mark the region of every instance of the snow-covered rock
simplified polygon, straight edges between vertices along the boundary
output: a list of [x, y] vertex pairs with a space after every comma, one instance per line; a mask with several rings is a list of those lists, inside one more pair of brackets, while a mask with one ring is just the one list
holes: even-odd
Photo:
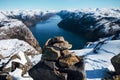
[[[40, 55], [38, 51], [37, 51], [30, 45], [26, 42], [21, 40], [15, 39], [9, 39], [5, 40], [0, 40], [0, 72], [3, 73], [7, 73], [7, 72], [13, 77], [18, 79], [16, 80], [22, 80], [22, 79], [24, 75], [25, 74], [27, 73], [27, 69], [28, 70], [33, 66], [38, 63], [39, 59], [40, 61], [41, 53]], [[29, 79], [30, 78], [26, 79], [29, 80]], [[38, 58], [35, 57], [40, 57]], [[21, 79], [19, 79], [20, 77]], [[25, 80], [24, 78], [23, 80]], [[17, 72], [18, 71], [20, 72]]]
[[14, 39], [15, 38], [26, 41], [27, 42], [32, 46], [38, 51], [41, 52], [41, 49], [37, 41], [34, 37], [30, 30], [20, 21], [16, 19], [9, 19], [5, 20], [2, 20], [0, 23], [1, 27], [0, 28], [0, 40], [5, 39]]

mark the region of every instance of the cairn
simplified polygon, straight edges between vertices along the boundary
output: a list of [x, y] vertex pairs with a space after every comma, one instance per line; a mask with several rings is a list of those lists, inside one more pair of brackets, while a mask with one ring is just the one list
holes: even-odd
[[85, 73], [84, 66], [84, 62], [82, 57], [76, 56], [74, 52], [71, 52], [68, 50], [72, 48], [72, 45], [68, 43], [68, 42], [64, 40], [64, 38], [60, 36], [61, 37], [55, 37], [53, 38], [48, 40], [45, 45], [42, 52], [42, 57], [40, 62], [31, 69], [29, 71], [30, 76], [35, 80], [85, 80]]

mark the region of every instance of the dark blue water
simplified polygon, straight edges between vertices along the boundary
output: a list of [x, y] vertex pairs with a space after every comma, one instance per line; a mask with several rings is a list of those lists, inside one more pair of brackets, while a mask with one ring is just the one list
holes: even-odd
[[38, 41], [41, 47], [43, 47], [45, 43], [48, 39], [53, 37], [56, 36], [63, 36], [65, 39], [66, 40], [73, 45], [72, 49], [79, 49], [83, 48], [86, 43], [86, 40], [81, 36], [68, 31], [62, 29], [57, 26], [57, 25], [61, 20], [61, 18], [60, 17], [56, 15], [57, 16], [52, 17], [46, 21], [44, 22], [39, 22], [36, 26], [30, 27], [30, 29], [33, 34]]

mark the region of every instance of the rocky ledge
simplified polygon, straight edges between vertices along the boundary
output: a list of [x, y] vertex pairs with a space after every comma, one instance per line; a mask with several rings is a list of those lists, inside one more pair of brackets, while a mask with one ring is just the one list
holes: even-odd
[[66, 41], [65, 41], [63, 37], [54, 37], [56, 38], [49, 39], [46, 43], [42, 52], [42, 57], [40, 62], [32, 68], [29, 71], [29, 75], [35, 80], [85, 80], [85, 76], [84, 63], [83, 57], [76, 56], [74, 52], [69, 52], [69, 49], [73, 46], [70, 44]]
[[15, 19], [7, 19], [0, 22], [0, 40], [7, 39], [15, 39], [16, 38], [20, 40], [23, 40], [28, 43], [32, 46], [38, 51], [41, 53], [41, 49], [37, 41], [34, 37], [30, 30], [25, 26], [22, 22]]

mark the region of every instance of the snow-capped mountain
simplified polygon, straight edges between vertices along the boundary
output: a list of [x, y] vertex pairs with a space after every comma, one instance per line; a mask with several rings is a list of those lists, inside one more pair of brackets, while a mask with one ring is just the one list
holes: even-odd
[[49, 18], [55, 14], [57, 13], [54, 11], [47, 11], [33, 10], [15, 10], [13, 11], [5, 11], [1, 12], [4, 13], [7, 17], [15, 19], [18, 19], [22, 21], [25, 25], [29, 27], [29, 26], [33, 26], [34, 25], [38, 22], [47, 20]]
[[87, 38], [92, 39], [90, 38], [94, 39], [92, 38], [96, 39], [102, 37], [108, 36], [119, 33], [120, 31], [120, 9], [100, 9], [96, 8], [98, 9], [86, 9], [71, 11], [64, 10], [59, 12], [58, 14], [63, 20], [58, 24], [59, 26], [60, 27], [67, 30], [71, 31], [75, 33], [82, 34]]

